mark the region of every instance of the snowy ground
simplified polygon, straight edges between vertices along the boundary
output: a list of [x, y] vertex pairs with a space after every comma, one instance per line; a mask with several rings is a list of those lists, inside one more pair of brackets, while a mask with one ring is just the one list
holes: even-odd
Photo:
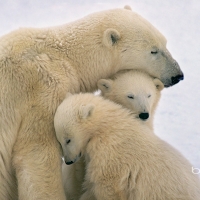
[[155, 128], [156, 134], [173, 145], [183, 153], [191, 162], [193, 166], [200, 169], [200, 91], [199, 87], [200, 81], [200, 1], [196, 0], [183, 0], [179, 1], [169, 0], [131, 0], [124, 1], [114, 0], [108, 0], [104, 1], [96, 0], [79, 0], [75, 1], [69, 0], [37, 0], [33, 1], [29, 0], [8, 0], [6, 1], [0, 0], [0, 35], [7, 33], [14, 29], [21, 27], [42, 27], [58, 25], [74, 20], [96, 11], [112, 8], [122, 7], [127, 4], [131, 5], [132, 9], [140, 14], [147, 19], [163, 33], [168, 40], [168, 48], [174, 57], [179, 63], [185, 75], [185, 80], [173, 87], [163, 91], [161, 100], [156, 114], [155, 123]]

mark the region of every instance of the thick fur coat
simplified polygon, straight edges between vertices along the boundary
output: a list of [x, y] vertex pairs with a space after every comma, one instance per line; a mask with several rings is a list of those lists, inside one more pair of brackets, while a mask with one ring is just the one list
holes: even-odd
[[85, 155], [86, 170], [84, 186], [85, 192], [80, 199], [83, 200], [150, 200], [156, 199], [163, 200], [199, 200], [200, 196], [200, 182], [199, 177], [191, 172], [192, 166], [185, 158], [172, 147], [152, 133], [152, 129], [147, 126], [142, 125], [138, 119], [128, 110], [113, 102], [91, 94], [80, 94], [69, 96], [63, 101], [56, 111], [54, 122], [57, 137], [62, 147], [66, 164], [71, 164], [78, 162], [81, 157]]
[[114, 9], [91, 14], [81, 19], [67, 24], [55, 27], [37, 29], [33, 28], [22, 28], [12, 32], [0, 38], [0, 128], [0, 199], [13, 200], [19, 199], [22, 200], [44, 199], [61, 200], [65, 199], [61, 175], [61, 153], [59, 144], [56, 139], [53, 123], [54, 114], [57, 107], [65, 97], [66, 92], [76, 93], [83, 92], [91, 92], [97, 89], [97, 81], [102, 78], [107, 78], [119, 71], [125, 69], [130, 69], [141, 68], [155, 77], [160, 78], [166, 87], [173, 85], [183, 78], [183, 74], [175, 60], [171, 56], [166, 47], [166, 40], [163, 35], [148, 22], [140, 16], [130, 10], [124, 9]]

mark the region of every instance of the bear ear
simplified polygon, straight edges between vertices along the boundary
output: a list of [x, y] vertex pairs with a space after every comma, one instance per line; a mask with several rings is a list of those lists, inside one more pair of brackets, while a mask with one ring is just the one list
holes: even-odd
[[164, 88], [164, 84], [157, 78], [156, 77], [153, 81], [157, 89], [160, 91]]
[[111, 47], [117, 43], [120, 38], [120, 34], [116, 29], [108, 28], [108, 29], [104, 31], [103, 38], [103, 42], [105, 46], [110, 47]]
[[70, 97], [71, 96], [73, 95], [69, 92], [68, 91], [65, 97], [66, 98]]
[[132, 8], [128, 5], [126, 5], [125, 4], [124, 9], [131, 10], [132, 12]]
[[97, 84], [99, 90], [100, 90], [104, 93], [108, 92], [111, 88], [112, 86], [113, 81], [109, 79], [100, 79]]
[[79, 108], [79, 116], [81, 119], [85, 119], [91, 116], [93, 112], [94, 108], [94, 105], [90, 104], [86, 104], [88, 105], [81, 105]]

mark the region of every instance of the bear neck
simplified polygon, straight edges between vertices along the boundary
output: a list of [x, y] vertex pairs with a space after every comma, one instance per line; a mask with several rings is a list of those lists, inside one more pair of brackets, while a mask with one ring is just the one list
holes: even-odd
[[80, 84], [80, 92], [92, 92], [97, 90], [97, 81], [102, 78], [107, 78], [117, 72], [117, 57], [115, 60], [112, 50], [106, 47], [102, 44], [102, 37], [98, 34], [93, 32], [97, 25], [85, 23], [84, 25], [78, 21], [71, 24], [71, 23], [58, 28], [57, 29], [53, 28], [50, 32], [50, 39], [54, 37], [54, 41], [50, 41], [52, 46], [55, 50], [59, 49], [59, 51], [62, 55], [61, 57], [70, 63], [70, 64], [77, 74], [78, 80]]

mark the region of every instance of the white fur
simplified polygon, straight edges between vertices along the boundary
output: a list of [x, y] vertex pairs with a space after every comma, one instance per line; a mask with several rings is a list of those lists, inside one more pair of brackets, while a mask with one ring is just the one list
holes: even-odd
[[164, 86], [160, 80], [156, 78], [150, 76], [144, 72], [136, 70], [126, 70], [118, 73], [109, 79], [102, 79], [98, 81], [98, 87], [101, 91], [101, 95], [107, 99], [111, 100], [119, 104], [120, 104], [129, 109], [139, 118], [143, 120], [139, 115], [144, 113], [149, 114], [149, 117], [143, 121], [150, 127], [153, 128], [153, 122], [155, 111], [161, 96], [161, 92]]
[[[53, 119], [56, 108], [64, 98], [66, 92], [76, 93], [86, 91], [91, 92], [97, 89], [97, 81], [102, 78], [107, 78], [120, 70], [141, 68], [153, 76], [161, 79], [165, 86], [172, 85], [171, 77], [183, 74], [176, 62], [169, 53], [166, 48], [166, 40], [163, 35], [148, 22], [137, 14], [128, 9], [114, 9], [91, 14], [81, 19], [67, 24], [55, 27], [35, 29], [36, 28], [22, 28], [12, 32], [0, 38], [0, 97], [1, 101], [0, 110], [0, 156], [0, 183], [3, 185], [0, 188], [0, 199], [16, 200], [19, 196], [19, 200], [46, 199], [57, 199], [61, 200], [65, 199], [61, 176], [61, 156], [60, 147], [57, 142], [53, 125]], [[157, 53], [152, 54], [152, 51], [157, 51]]]
[[[160, 80], [156, 78], [150, 76], [144, 72], [136, 70], [125, 70], [118, 73], [114, 75], [109, 79], [102, 79], [98, 81], [98, 87], [101, 91], [101, 95], [105, 98], [113, 101], [124, 106], [125, 107], [131, 110], [132, 113], [139, 119], [140, 113], [148, 113], [150, 117], [146, 120], [141, 122], [144, 126], [148, 126], [149, 128], [153, 129], [153, 121], [155, 110], [159, 101], [161, 95], [161, 91], [164, 86]], [[66, 195], [69, 199], [79, 199], [82, 193], [82, 184], [84, 180], [85, 168], [84, 158], [81, 158], [79, 162], [77, 162], [71, 166], [67, 165], [64, 162], [62, 167], [63, 173], [63, 177], [64, 187]], [[128, 98], [128, 96], [133, 96], [133, 99]]]
[[[84, 186], [85, 192], [80, 199], [83, 200], [93, 199], [100, 200], [134, 200], [150, 200], [154, 199], [165, 200], [177, 199], [186, 200], [199, 200], [200, 196], [200, 181], [197, 175], [191, 173], [191, 164], [176, 150], [168, 144], [157, 137], [148, 126], [143, 126], [130, 111], [112, 102], [91, 94], [81, 94], [71, 96], [64, 100], [58, 108], [55, 115], [54, 122], [57, 137], [63, 149], [64, 157], [66, 162], [78, 162], [77, 157], [80, 157], [80, 153], [85, 156], [86, 164], [86, 172]], [[86, 118], [78, 114], [83, 109], [88, 114]], [[66, 138], [72, 141], [66, 145]], [[87, 106], [89, 101], [89, 104], [94, 106]]]

